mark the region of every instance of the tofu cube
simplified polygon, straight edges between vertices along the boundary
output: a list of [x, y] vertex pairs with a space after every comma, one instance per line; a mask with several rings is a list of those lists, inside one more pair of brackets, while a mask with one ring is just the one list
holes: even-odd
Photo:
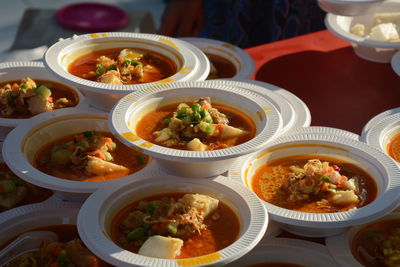
[[140, 255], [157, 258], [168, 259], [174, 259], [179, 253], [183, 245], [183, 240], [176, 238], [168, 237], [164, 237], [159, 235], [155, 235], [149, 237], [144, 243], [139, 250], [138, 253]]
[[178, 201], [181, 202], [185, 205], [190, 207], [190, 208], [194, 207], [200, 214], [203, 218], [205, 218], [210, 214], [211, 214], [218, 208], [219, 200], [216, 199], [206, 195], [200, 194], [186, 194]]

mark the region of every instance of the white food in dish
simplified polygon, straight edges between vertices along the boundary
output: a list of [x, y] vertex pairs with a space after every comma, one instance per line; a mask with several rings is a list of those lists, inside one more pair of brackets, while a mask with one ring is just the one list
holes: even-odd
[[145, 256], [159, 258], [170, 259], [174, 259], [179, 253], [183, 245], [183, 241], [181, 239], [169, 237], [164, 237], [159, 235], [155, 235], [148, 238], [140, 248], [138, 254]]
[[367, 30], [365, 25], [358, 23], [351, 27], [350, 32], [354, 34], [368, 39], [380, 41], [400, 41], [400, 32], [399, 34], [400, 26], [400, 13], [377, 13], [374, 17], [374, 23], [370, 30]]

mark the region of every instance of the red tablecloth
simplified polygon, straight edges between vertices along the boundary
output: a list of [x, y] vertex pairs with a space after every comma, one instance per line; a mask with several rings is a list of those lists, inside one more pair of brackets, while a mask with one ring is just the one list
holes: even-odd
[[245, 49], [254, 59], [256, 66], [254, 79], [270, 83], [283, 88], [293, 93], [303, 100], [309, 108], [311, 113], [313, 126], [326, 126], [339, 128], [360, 134], [363, 127], [372, 117], [383, 111], [400, 106], [400, 78], [394, 72], [389, 64], [375, 63], [364, 60], [354, 54], [351, 44], [336, 37], [328, 31], [324, 30], [294, 38]]

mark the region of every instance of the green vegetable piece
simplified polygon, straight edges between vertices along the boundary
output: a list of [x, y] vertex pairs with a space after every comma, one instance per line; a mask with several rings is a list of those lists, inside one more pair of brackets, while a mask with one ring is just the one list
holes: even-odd
[[136, 160], [140, 165], [141, 163], [141, 165], [146, 163], [146, 161], [145, 157], [144, 157], [141, 155], [136, 155], [135, 158], [136, 156]]
[[20, 89], [24, 90], [25, 92], [27, 88], [28, 90], [28, 85], [24, 83], [21, 83], [19, 87], [20, 87]]
[[60, 165], [66, 165], [70, 163], [71, 161], [71, 156], [73, 152], [67, 149], [59, 149], [57, 150], [53, 150], [50, 157], [51, 162]]
[[131, 59], [126, 58], [124, 61], [124, 63], [123, 63], [125, 67], [127, 67], [132, 64], [132, 63]]
[[1, 184], [3, 190], [2, 193], [6, 193], [13, 192], [17, 190], [17, 186], [14, 181], [10, 180], [1, 180], [0, 182], [0, 186]]
[[95, 71], [97, 76], [100, 76], [106, 72], [106, 67], [104, 65], [100, 64], [96, 64], [96, 71]]
[[192, 122], [191, 116], [187, 116], [183, 118], [182, 121], [185, 126], [189, 126]]
[[107, 69], [107, 71], [114, 70], [116, 70], [117, 69], [115, 65], [116, 64], [111, 64]]
[[56, 262], [58, 262], [62, 265], [60, 266], [68, 266], [67, 264], [71, 263], [70, 262], [70, 261], [67, 254], [65, 250], [62, 250], [59, 254], [56, 259]]
[[332, 183], [331, 179], [327, 176], [323, 176], [321, 179], [322, 182]]
[[174, 235], [176, 234], [178, 229], [177, 230], [178, 223], [172, 222], [167, 225], [167, 230], [170, 234]]
[[163, 120], [164, 125], [165, 124], [169, 124], [169, 122], [170, 122], [172, 117], [167, 117], [167, 118]]
[[136, 67], [136, 66], [141, 65], [143, 64], [139, 61], [134, 61], [130, 64], [132, 65]]
[[113, 161], [113, 156], [108, 152], [104, 152], [104, 154], [106, 161]]
[[82, 147], [84, 149], [88, 148], [89, 147], [89, 143], [85, 140], [83, 140], [79, 141], [76, 145]]
[[206, 117], [207, 113], [207, 111], [205, 109], [201, 108], [200, 113], [200, 114], [202, 118], [202, 119]]
[[202, 120], [199, 124], [199, 126], [200, 130], [210, 136], [212, 136], [215, 130], [215, 127], [212, 125], [203, 121]]
[[155, 211], [157, 207], [153, 202], [151, 202], [147, 205], [146, 210], [146, 212], [150, 214], [150, 215], [154, 215], [153, 214]]
[[140, 227], [136, 228], [129, 232], [127, 236], [128, 240], [137, 240], [143, 238], [145, 235], [145, 229], [143, 227]]
[[81, 133], [87, 138], [92, 138], [94, 135], [95, 134], [91, 131], [86, 131]]
[[199, 112], [197, 112], [197, 111], [193, 113], [192, 116], [192, 120], [195, 122], [200, 122], [202, 118]]
[[51, 96], [52, 93], [50, 89], [43, 85], [40, 85], [40, 86], [34, 89], [34, 90], [36, 94], [41, 96], [45, 99], [46, 99]]
[[197, 103], [196, 103], [192, 106], [192, 110], [195, 111], [196, 111], [200, 112], [201, 108], [201, 105]]

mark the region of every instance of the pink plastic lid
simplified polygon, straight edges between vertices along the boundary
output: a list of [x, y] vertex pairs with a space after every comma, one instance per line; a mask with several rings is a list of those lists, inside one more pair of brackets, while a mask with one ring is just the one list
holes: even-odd
[[65, 6], [56, 13], [56, 21], [62, 26], [74, 30], [86, 32], [113, 31], [121, 28], [125, 26], [129, 23], [129, 15], [125, 11], [118, 7], [111, 5], [99, 3], [78, 3]]

